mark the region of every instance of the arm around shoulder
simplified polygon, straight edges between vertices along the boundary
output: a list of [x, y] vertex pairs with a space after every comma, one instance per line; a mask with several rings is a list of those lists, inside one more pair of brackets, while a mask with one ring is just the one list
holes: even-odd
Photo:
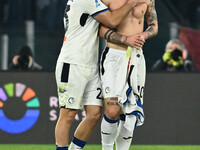
[[94, 17], [95, 19], [104, 25], [108, 27], [115, 28], [129, 13], [132, 9], [135, 4], [135, 0], [128, 0], [128, 2], [122, 7], [113, 11], [105, 11], [100, 13]]

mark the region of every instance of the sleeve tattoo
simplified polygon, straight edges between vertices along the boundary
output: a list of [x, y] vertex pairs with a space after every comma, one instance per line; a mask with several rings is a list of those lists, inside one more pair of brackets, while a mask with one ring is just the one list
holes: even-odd
[[106, 33], [108, 34], [104, 34], [106, 35], [103, 37], [109, 41], [116, 43], [127, 43], [127, 36], [123, 36], [117, 33], [116, 34], [116, 30], [108, 30]]
[[155, 0], [150, 0], [151, 5], [148, 6], [148, 11], [147, 9], [146, 17], [148, 25], [148, 27], [145, 31], [147, 35], [148, 38], [150, 38], [156, 35], [158, 31], [157, 14], [155, 8]]

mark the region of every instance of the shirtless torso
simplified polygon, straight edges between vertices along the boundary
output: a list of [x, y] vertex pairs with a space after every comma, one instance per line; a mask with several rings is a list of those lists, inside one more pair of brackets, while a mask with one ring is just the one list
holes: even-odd
[[[129, 14], [117, 27], [117, 33], [121, 35], [131, 36], [132, 35], [136, 35], [142, 33], [144, 30], [144, 20], [146, 15], [147, 22], [150, 29], [151, 34], [155, 34], [152, 32], [157, 32], [157, 18], [155, 8], [155, 0], [137, 0], [137, 4], [134, 6], [132, 10]], [[125, 0], [124, 1], [120, 0], [102, 0], [110, 9], [112, 11], [120, 8], [125, 4]], [[122, 50], [126, 50], [127, 49], [127, 45], [110, 41], [107, 41], [107, 45], [108, 47]]]
[[[120, 87], [124, 88], [126, 83], [123, 83], [130, 80], [135, 81], [134, 84], [135, 90], [142, 103], [143, 92], [144, 88], [146, 71], [144, 55], [141, 49], [146, 40], [156, 35], [158, 30], [157, 18], [155, 8], [155, 0], [134, 0], [136, 2], [131, 11], [120, 23], [120, 24], [114, 28], [118, 30], [110, 29], [102, 25], [101, 25], [99, 34], [101, 38], [107, 39], [107, 46], [102, 53], [101, 62], [101, 73], [102, 89], [104, 100], [104, 117], [101, 124], [102, 150], [113, 150], [114, 142], [116, 146], [116, 150], [128, 150], [131, 144], [134, 129], [129, 129], [129, 130], [125, 128], [125, 120], [126, 116], [124, 115], [125, 111], [122, 112], [122, 110], [118, 102], [119, 95], [119, 91], [118, 91]], [[116, 10], [123, 6], [126, 2], [126, 0], [102, 0], [109, 8], [111, 11]], [[128, 46], [133, 47], [131, 54], [129, 58], [125, 57], [126, 55], [126, 51]], [[144, 30], [144, 22], [145, 16], [148, 26], [146, 30]], [[132, 74], [134, 76], [130, 76], [132, 72], [130, 68], [136, 68]], [[134, 126], [136, 119], [131, 122]], [[120, 114], [119, 126], [117, 125]], [[122, 95], [128, 93], [124, 93], [122, 90]], [[134, 55], [137, 53], [139, 55]], [[129, 81], [129, 86], [131, 85]]]

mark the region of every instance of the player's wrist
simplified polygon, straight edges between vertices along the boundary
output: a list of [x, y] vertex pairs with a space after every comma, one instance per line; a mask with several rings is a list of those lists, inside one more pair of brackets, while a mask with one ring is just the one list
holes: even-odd
[[104, 39], [108, 39], [108, 34], [109, 36], [110, 32], [112, 32], [112, 29], [108, 29], [104, 35]]
[[128, 45], [127, 44], [128, 37], [124, 35], [122, 35], [121, 40], [122, 45], [123, 44], [124, 44]]
[[148, 33], [146, 32], [141, 33], [144, 35], [146, 41], [149, 37], [148, 36]]

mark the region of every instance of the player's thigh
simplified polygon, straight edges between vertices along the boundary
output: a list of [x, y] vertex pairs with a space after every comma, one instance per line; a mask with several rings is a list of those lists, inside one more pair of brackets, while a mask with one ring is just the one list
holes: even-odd
[[85, 87], [87, 83], [88, 77], [90, 75], [90, 71], [81, 67], [73, 64], [63, 63], [58, 63], [56, 69], [56, 77], [57, 87], [59, 99], [59, 106], [64, 108], [75, 109], [80, 109], [82, 106], [82, 99]]
[[[103, 92], [103, 97], [105, 98], [112, 97], [116, 97], [116, 79], [118, 75], [119, 71], [119, 66], [121, 63], [124, 57], [124, 54], [122, 55], [116, 52], [117, 53], [113, 53], [114, 52], [109, 49], [109, 51], [104, 60], [100, 60], [103, 62], [101, 66], [101, 79]], [[103, 70], [105, 71], [102, 72], [102, 70]], [[120, 50], [115, 50], [118, 51]]]
[[60, 108], [59, 120], [62, 119], [60, 120], [65, 120], [66, 122], [71, 124], [74, 120], [76, 115], [78, 112], [78, 110], [65, 108]]
[[85, 108], [84, 106], [86, 113], [86, 117], [89, 118], [90, 118], [90, 119], [95, 121], [95, 120], [97, 121], [101, 118], [102, 114], [102, 106], [96, 105], [85, 105]]
[[98, 68], [93, 68], [95, 69], [91, 69], [91, 73], [89, 77], [89, 81], [88, 81], [84, 91], [82, 103], [83, 106], [93, 105], [96, 106], [102, 106], [102, 90], [100, 81], [99, 72]]

